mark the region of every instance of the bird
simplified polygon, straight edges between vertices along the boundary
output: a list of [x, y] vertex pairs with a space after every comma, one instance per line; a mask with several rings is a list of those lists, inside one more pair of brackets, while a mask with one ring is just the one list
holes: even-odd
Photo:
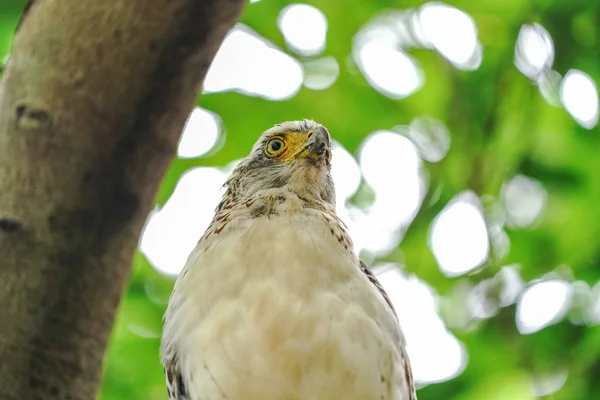
[[392, 303], [372, 271], [356, 254], [347, 227], [337, 214], [334, 183], [331, 175], [332, 143], [329, 131], [321, 124], [307, 119], [277, 124], [260, 135], [249, 154], [239, 162], [224, 184], [224, 193], [210, 224], [189, 256], [176, 281], [165, 312], [160, 349], [169, 400], [417, 400], [405, 339]]

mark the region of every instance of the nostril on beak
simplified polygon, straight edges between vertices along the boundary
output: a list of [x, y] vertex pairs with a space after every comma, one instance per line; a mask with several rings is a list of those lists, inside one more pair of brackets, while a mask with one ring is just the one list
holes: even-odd
[[315, 143], [313, 145], [313, 150], [316, 154], [320, 155], [324, 155], [325, 154], [327, 150], [326, 145], [324, 142], [319, 140], [320, 141], [315, 141]]
[[307, 145], [311, 153], [318, 156], [328, 156], [329, 150], [329, 139], [327, 130], [323, 126], [318, 126], [309, 133], [308, 134], [308, 141]]

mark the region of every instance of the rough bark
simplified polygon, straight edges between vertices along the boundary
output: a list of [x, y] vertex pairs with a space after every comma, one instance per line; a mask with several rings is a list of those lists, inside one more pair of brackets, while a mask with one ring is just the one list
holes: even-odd
[[0, 95], [0, 399], [94, 399], [102, 371], [102, 361], [117, 307], [125, 286], [138, 237], [162, 177], [175, 152], [180, 132], [210, 63], [227, 30], [233, 25], [245, 2], [241, 0], [35, 0], [18, 28], [12, 54], [3, 74]]

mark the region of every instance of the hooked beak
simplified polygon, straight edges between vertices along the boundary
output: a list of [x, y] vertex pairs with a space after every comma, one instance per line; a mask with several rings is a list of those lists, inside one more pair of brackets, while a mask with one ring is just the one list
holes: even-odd
[[314, 161], [325, 160], [326, 164], [330, 162], [331, 158], [330, 137], [329, 133], [325, 127], [319, 125], [319, 126], [309, 133], [307, 142], [303, 149], [297, 154], [296, 158], [307, 158]]

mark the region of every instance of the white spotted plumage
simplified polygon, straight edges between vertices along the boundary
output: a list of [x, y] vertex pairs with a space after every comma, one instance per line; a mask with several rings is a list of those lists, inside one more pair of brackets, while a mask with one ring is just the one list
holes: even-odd
[[[176, 283], [166, 314], [161, 350], [171, 400], [323, 400], [327, 399], [366, 400], [415, 400], [416, 396], [403, 336], [391, 304], [372, 273], [354, 254], [351, 240], [332, 205], [333, 194], [324, 192], [325, 179], [329, 179], [329, 160], [322, 163], [299, 164], [283, 185], [257, 186], [255, 190], [248, 190], [248, 182], [230, 180], [227, 194], [218, 209], [212, 224], [190, 256]], [[281, 124], [264, 134], [262, 138], [287, 132], [309, 132], [321, 126], [311, 121]], [[233, 175], [245, 173], [243, 163]], [[259, 157], [256, 146], [250, 157]]]

